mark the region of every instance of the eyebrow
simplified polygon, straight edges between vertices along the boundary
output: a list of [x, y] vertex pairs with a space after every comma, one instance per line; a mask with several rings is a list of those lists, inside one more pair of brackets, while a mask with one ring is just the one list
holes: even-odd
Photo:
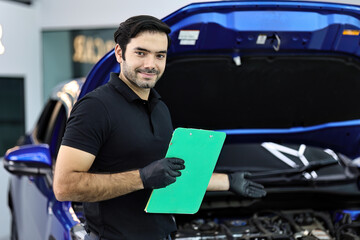
[[[134, 50], [138, 50], [146, 52], [150, 52], [148, 53], [152, 52], [150, 50], [139, 47], [135, 47], [137, 48], [134, 48]], [[159, 51], [155, 53], [164, 53], [164, 54], [168, 52], [165, 50], [161, 50], [163, 51]]]

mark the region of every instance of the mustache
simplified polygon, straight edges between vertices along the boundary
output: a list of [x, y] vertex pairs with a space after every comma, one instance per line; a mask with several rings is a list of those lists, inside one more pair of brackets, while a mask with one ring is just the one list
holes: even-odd
[[158, 76], [159, 72], [159, 71], [155, 69], [137, 69], [136, 71], [140, 73], [155, 74], [157, 74]]

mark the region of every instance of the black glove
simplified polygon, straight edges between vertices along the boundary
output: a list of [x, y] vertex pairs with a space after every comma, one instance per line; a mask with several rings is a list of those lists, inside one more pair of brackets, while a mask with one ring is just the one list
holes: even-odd
[[166, 186], [175, 182], [177, 176], [178, 178], [181, 174], [180, 170], [185, 169], [184, 160], [177, 158], [165, 158], [156, 161], [139, 170], [141, 179], [143, 183], [145, 189], [153, 189], [166, 187]]
[[241, 196], [245, 197], [256, 198], [260, 198], [266, 195], [266, 191], [265, 191], [263, 186], [262, 185], [246, 179], [244, 178], [250, 176], [251, 174], [247, 172], [236, 172], [234, 173], [228, 174], [230, 186], [229, 190]]

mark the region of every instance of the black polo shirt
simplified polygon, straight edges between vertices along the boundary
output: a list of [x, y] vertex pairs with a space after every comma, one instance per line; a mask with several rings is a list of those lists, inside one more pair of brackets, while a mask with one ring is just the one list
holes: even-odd
[[[111, 73], [110, 81], [106, 84], [89, 93], [75, 104], [68, 121], [62, 144], [88, 152], [96, 156], [90, 171], [98, 173], [109, 173], [122, 172], [141, 168], [156, 160], [164, 158], [170, 141], [173, 130], [169, 111], [165, 104], [160, 100], [160, 95], [152, 88], [150, 93], [149, 101], [142, 100], [121, 80], [116, 73]], [[160, 239], [177, 229], [172, 215], [162, 214], [150, 214], [143, 212], [151, 192], [150, 190], [141, 190], [109, 200], [92, 203], [84, 203], [84, 208], [87, 225], [91, 230], [108, 239]]]

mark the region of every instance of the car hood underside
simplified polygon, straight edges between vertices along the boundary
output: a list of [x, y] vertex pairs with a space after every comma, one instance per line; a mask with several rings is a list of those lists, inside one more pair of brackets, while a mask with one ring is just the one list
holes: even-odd
[[236, 65], [231, 57], [208, 56], [179, 58], [169, 61], [166, 72], [156, 87], [171, 111], [175, 127], [189, 127], [221, 130], [228, 133], [227, 141], [243, 142], [282, 141], [297, 143], [305, 143], [332, 149], [343, 153], [351, 157], [357, 157], [360, 152], [359, 145], [360, 122], [360, 111], [356, 111], [358, 103], [358, 93], [360, 89], [360, 70], [356, 63], [345, 57], [315, 56], [258, 56], [244, 57], [240, 66]]

